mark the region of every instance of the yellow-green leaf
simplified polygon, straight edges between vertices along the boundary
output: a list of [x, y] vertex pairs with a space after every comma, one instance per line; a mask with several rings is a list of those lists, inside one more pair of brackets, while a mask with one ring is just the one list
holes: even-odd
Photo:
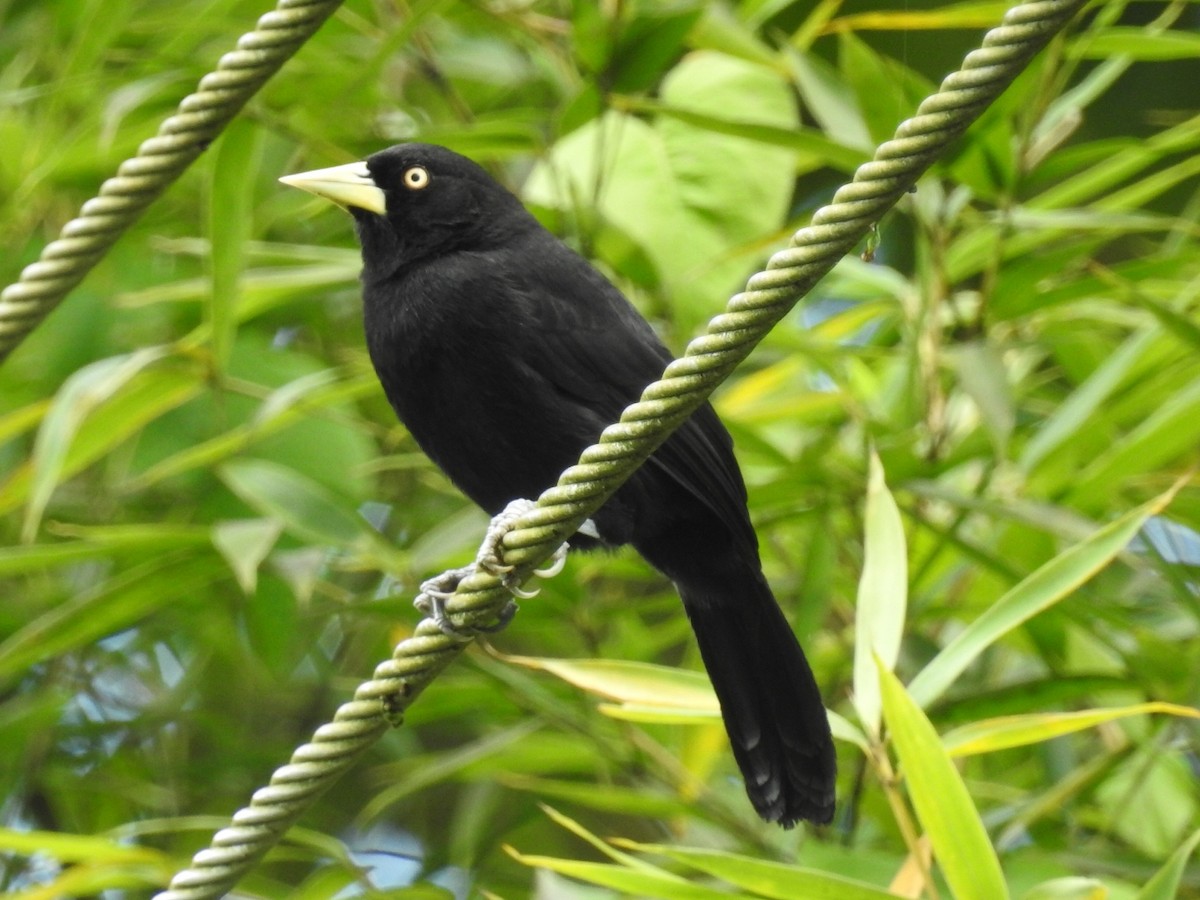
[[706, 676], [701, 673], [634, 661], [591, 659], [574, 660], [510, 656], [506, 660], [530, 668], [548, 672], [577, 687], [604, 698], [642, 707], [711, 713], [719, 709], [714, 693]]
[[1009, 895], [997, 856], [979, 815], [960, 776], [931, 723], [894, 674], [879, 662], [884, 719], [900, 762], [900, 766], [914, 809], [931, 843], [939, 866], [957, 900], [1002, 900]]
[[761, 897], [788, 900], [799, 898], [806, 900], [887, 900], [898, 896], [878, 887], [842, 876], [789, 864], [721, 851], [656, 844], [642, 844], [630, 841], [617, 841], [619, 845], [641, 852], [663, 855]]
[[859, 585], [856, 613], [856, 640], [854, 666], [854, 705], [868, 733], [878, 735], [880, 718], [879, 680], [875, 668], [876, 657], [890, 670], [898, 657], [904, 627], [907, 598], [906, 542], [899, 510], [885, 482], [883, 469], [877, 455], [872, 451], [865, 516], [865, 557]]
[[961, 757], [1038, 743], [1130, 716], [1158, 713], [1196, 719], [1200, 719], [1200, 710], [1164, 702], [1150, 702], [1118, 708], [1008, 716], [975, 722], [954, 730], [943, 737], [943, 745], [952, 756]]
[[70, 450], [83, 422], [99, 407], [120, 391], [135, 376], [168, 353], [163, 347], [149, 347], [130, 353], [97, 361], [83, 367], [68, 378], [56, 395], [39, 429], [32, 458], [32, 470], [26, 514], [22, 528], [22, 540], [31, 541], [36, 533], [43, 512], [55, 488], [64, 474]]
[[920, 706], [927, 707], [943, 693], [953, 682], [982, 652], [1007, 633], [1064, 598], [1106, 566], [1135, 536], [1149, 517], [1164, 509], [1179, 489], [1176, 487], [1097, 530], [1088, 538], [1049, 561], [1010, 590], [960, 633], [922, 670], [909, 686], [909, 693]]
[[213, 527], [212, 534], [213, 544], [230, 565], [243, 591], [249, 596], [256, 590], [258, 568], [277, 541], [282, 531], [282, 523], [274, 518], [217, 522]]
[[1150, 880], [1137, 895], [1137, 900], [1174, 900], [1178, 895], [1179, 887], [1190, 857], [1200, 843], [1200, 829], [1193, 832], [1171, 856], [1166, 863]]

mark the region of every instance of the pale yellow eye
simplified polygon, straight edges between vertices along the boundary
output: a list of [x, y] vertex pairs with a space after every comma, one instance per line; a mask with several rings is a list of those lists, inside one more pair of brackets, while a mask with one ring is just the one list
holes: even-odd
[[402, 178], [404, 185], [408, 188], [414, 190], [420, 190], [425, 188], [430, 182], [430, 176], [428, 172], [424, 167], [418, 166], [413, 166], [405, 171]]

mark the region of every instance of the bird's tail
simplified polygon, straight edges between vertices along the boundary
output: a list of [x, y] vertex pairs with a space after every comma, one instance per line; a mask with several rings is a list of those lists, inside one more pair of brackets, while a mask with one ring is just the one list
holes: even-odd
[[836, 761], [828, 720], [813, 674], [795, 636], [760, 572], [740, 579], [735, 593], [710, 585], [678, 585], [707, 670], [721, 706], [724, 723], [751, 802], [761, 817], [788, 827], [802, 819], [821, 824], [829, 822], [833, 816]]

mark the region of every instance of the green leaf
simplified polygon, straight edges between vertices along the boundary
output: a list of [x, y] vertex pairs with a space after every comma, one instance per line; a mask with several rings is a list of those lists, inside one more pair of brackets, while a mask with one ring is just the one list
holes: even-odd
[[1083, 36], [1078, 43], [1078, 57], [1093, 59], [1106, 59], [1119, 55], [1126, 55], [1136, 60], [1157, 61], [1200, 58], [1200, 35], [1190, 31], [1174, 30], [1152, 33], [1140, 27], [1130, 26], [1114, 26]]
[[594, 810], [625, 815], [668, 819], [688, 812], [687, 803], [679, 797], [647, 791], [643, 788], [622, 788], [614, 785], [560, 780], [504, 773], [497, 776], [497, 780], [508, 788], [538, 795], [541, 799], [564, 802]]
[[323, 574], [329, 567], [328, 551], [323, 547], [308, 546], [295, 550], [276, 552], [270, 556], [271, 569], [283, 579], [300, 602], [307, 603], [311, 598]]
[[826, 712], [832, 732], [834, 738], [856, 745], [865, 752], [869, 751], [870, 743], [865, 735], [858, 727], [842, 716], [827, 708]]
[[[1178, 840], [1200, 820], [1200, 798], [1197, 794], [1195, 771], [1187, 755], [1144, 740], [1134, 744], [1130, 755], [1117, 763], [1090, 795], [1111, 823], [1114, 834], [1129, 846], [1151, 859], [1165, 858], [1176, 848]], [[1131, 805], [1138, 810], [1136, 817], [1129, 815]]]
[[1063, 877], [1040, 883], [1023, 895], [1022, 900], [1108, 900], [1110, 893], [1104, 883], [1092, 878], [1078, 877]]
[[622, 97], [615, 100], [614, 105], [621, 109], [637, 112], [652, 113], [680, 121], [696, 128], [790, 150], [799, 156], [798, 165], [805, 170], [825, 165], [850, 173], [870, 158], [867, 153], [832, 140], [818, 130], [799, 126], [784, 128], [726, 115], [707, 114], [673, 106], [651, 99], [639, 97]]
[[830, 23], [830, 30], [835, 32], [871, 30], [917, 31], [936, 29], [973, 29], [993, 27], [1011, 9], [1009, 5], [981, 0], [967, 0], [967, 2], [951, 4], [933, 9], [915, 9], [879, 10], [842, 16]]
[[338, 380], [337, 370], [322, 370], [296, 379], [272, 392], [248, 420], [206, 440], [196, 442], [155, 463], [142, 472], [129, 478], [124, 487], [130, 491], [144, 490], [167, 479], [201, 468], [213, 468], [219, 463], [297, 424], [308, 426], [301, 439], [320, 433], [329, 436], [335, 433], [327, 428], [319, 433], [319, 424], [314, 422], [319, 413], [336, 411], [339, 406], [379, 391], [375, 375], [362, 372], [344, 381]]
[[1106, 494], [1111, 485], [1123, 484], [1133, 475], [1160, 467], [1169, 461], [1190, 454], [1200, 443], [1200, 377], [1165, 398], [1128, 433], [1114, 441], [1075, 478], [1071, 485], [1071, 497], [1083, 500], [1094, 500]]
[[719, 706], [707, 676], [697, 672], [639, 662], [601, 659], [586, 659], [576, 660], [507, 656], [507, 661], [529, 668], [548, 672], [575, 686], [593, 694], [623, 703], [665, 709], [675, 708], [685, 712], [719, 713]]
[[914, 701], [927, 709], [981, 653], [1003, 636], [1023, 623], [1063, 599], [1105, 567], [1133, 538], [1150, 517], [1162, 511], [1170, 502], [1178, 488], [1174, 488], [1146, 504], [1133, 510], [1093, 533], [1090, 537], [1052, 559], [1006, 593], [940, 651], [910, 684], [909, 691]]
[[694, 49], [717, 51], [729, 56], [768, 67], [777, 65], [777, 52], [734, 16], [731, 10], [724, 4], [706, 4], [703, 15], [693, 28], [687, 40]]
[[599, 703], [596, 710], [611, 718], [640, 724], [707, 725], [722, 721], [719, 708], [709, 710], [699, 709], [695, 710], [680, 706], [643, 704], [631, 702], [621, 704]]
[[518, 862], [528, 867], [545, 869], [588, 883], [618, 891], [625, 895], [654, 900], [728, 900], [732, 895], [728, 892], [689, 882], [664, 870], [632, 870], [616, 865], [520, 853], [508, 847], [509, 854]]
[[37, 426], [44, 418], [47, 410], [50, 406], [50, 400], [34, 403], [0, 416], [0, 443], [6, 443], [14, 437], [23, 434]]
[[[50, 495], [55, 487], [122, 443], [153, 419], [193, 398], [203, 387], [198, 373], [182, 369], [165, 368], [135, 373], [126, 380], [119, 361], [111, 368], [105, 366], [100, 369], [100, 387], [111, 390], [107, 397], [96, 402], [87, 395], [91, 375], [75, 381], [70, 394], [59, 393], [54, 405], [61, 411], [51, 424], [42, 424], [47, 436], [40, 441], [32, 459], [17, 466], [0, 486], [0, 513], [7, 512], [31, 498], [25, 521], [25, 531], [31, 538]], [[148, 358], [139, 357], [138, 363], [148, 364]], [[122, 390], [117, 388], [117, 381], [125, 382]], [[35, 490], [38, 494], [36, 501], [30, 497]]]
[[22, 528], [22, 540], [33, 541], [45, 508], [66, 467], [69, 451], [83, 422], [102, 404], [110, 399], [146, 367], [168, 355], [167, 348], [151, 347], [128, 354], [98, 361], [83, 367], [67, 380], [57, 394], [39, 430], [32, 458], [33, 468], [26, 513]]
[[560, 139], [526, 182], [523, 194], [528, 202], [568, 211], [579, 205], [598, 215], [638, 242], [653, 262], [687, 327], [708, 316], [718, 299], [743, 286], [747, 271], [765, 252], [760, 242], [780, 229], [787, 213], [793, 179], [793, 154], [787, 150], [697, 127], [679, 117], [687, 114], [723, 118], [736, 108], [739, 122], [789, 130], [797, 125], [796, 105], [785, 81], [777, 72], [709, 51], [692, 52], [673, 68], [660, 87], [659, 98], [674, 113], [657, 117], [652, 124], [627, 113], [611, 111]]
[[112, 526], [88, 529], [74, 528], [70, 529], [56, 528], [58, 532], [81, 538], [76, 540], [34, 544], [0, 548], [0, 575], [44, 571], [51, 567], [89, 560], [105, 558], [124, 553], [136, 556], [143, 554], [152, 555], [175, 549], [202, 546], [208, 542], [207, 529], [188, 526], [155, 525], [151, 526]]
[[857, 35], [849, 31], [839, 31], [838, 36], [838, 65], [842, 79], [853, 88], [859, 108], [875, 142], [882, 142], [892, 137], [898, 124], [913, 114], [918, 102], [932, 90], [932, 84], [898, 61], [883, 56]]
[[169, 858], [153, 848], [123, 844], [111, 839], [97, 836], [43, 831], [22, 831], [4, 828], [0, 828], [0, 849], [24, 856], [44, 855], [63, 863], [96, 861], [102, 858], [110, 862], [134, 862], [153, 863], [168, 862]]
[[425, 760], [409, 774], [398, 778], [389, 778], [387, 785], [374, 794], [361, 813], [364, 821], [376, 820], [403, 799], [429, 787], [456, 778], [464, 778], [469, 767], [501, 755], [513, 745], [519, 746], [540, 726], [535, 720], [528, 720], [487, 735], [464, 745], [443, 751]]
[[1161, 869], [1148, 881], [1137, 895], [1137, 900], [1173, 900], [1179, 895], [1179, 891], [1189, 858], [1200, 844], [1200, 829], [1190, 835], [1171, 856]]
[[96, 589], [83, 591], [24, 625], [0, 644], [0, 685], [20, 676], [36, 663], [79, 648], [131, 625], [162, 606], [199, 596], [211, 582], [221, 577], [222, 571], [214, 556], [182, 559], [175, 555], [163, 555], [114, 577]]
[[870, 153], [874, 147], [874, 142], [850, 87], [843, 82], [829, 64], [816, 54], [787, 50], [785, 57], [807, 111], [813, 116], [827, 135], [841, 145]]
[[523, 854], [510, 847], [506, 848], [509, 855], [524, 865], [545, 869], [587, 882], [619, 890], [638, 897], [682, 900], [730, 897], [728, 893], [693, 883], [637, 857], [621, 852], [586, 829], [577, 822], [547, 806], [543, 806], [543, 811], [565, 829], [585, 841], [602, 854], [614, 861], [614, 865]]
[[1131, 716], [1159, 713], [1200, 720], [1200, 710], [1163, 702], [1149, 702], [1119, 708], [1095, 709], [1070, 712], [1056, 712], [1010, 716], [973, 722], [943, 735], [943, 746], [952, 756], [959, 757], [985, 753], [1042, 742]]
[[1010, 896], [999, 862], [986, 830], [961, 778], [932, 725], [896, 676], [880, 662], [878, 666], [884, 717], [914, 809], [931, 843], [936, 860], [956, 900], [1001, 900]]
[[262, 128], [258, 123], [246, 118], [238, 118], [226, 127], [214, 150], [209, 203], [208, 228], [211, 246], [211, 290], [208, 307], [213, 357], [219, 371], [224, 371], [232, 348], [237, 322], [235, 311], [239, 304], [239, 285], [245, 266], [247, 244], [253, 232], [254, 185], [261, 162]]
[[1006, 368], [996, 347], [987, 341], [973, 341], [955, 345], [950, 358], [963, 389], [975, 402], [983, 424], [994, 444], [997, 457], [1002, 458], [1006, 455], [1008, 443], [1016, 422], [1016, 412]]
[[1029, 205], [1038, 209], [1061, 209], [1092, 202], [1102, 205], [1107, 197], [1111, 196], [1120, 184], [1135, 178], [1139, 173], [1152, 169], [1168, 156], [1175, 154], [1192, 154], [1200, 144], [1200, 115], [1195, 115], [1169, 128], [1157, 133], [1147, 141], [1132, 143], [1116, 152], [1106, 153], [1096, 162], [1055, 183], [1031, 200]]
[[807, 900], [884, 900], [901, 896], [863, 882], [807, 868], [723, 851], [621, 841], [621, 845], [642, 853], [663, 855], [726, 882], [755, 896], [785, 900], [800, 898]]
[[637, 857], [619, 850], [610, 842], [604, 840], [588, 830], [577, 821], [543, 803], [540, 808], [549, 818], [564, 829], [585, 841], [595, 849], [605, 856], [631, 869], [647, 872], [659, 871], [657, 867]]
[[219, 473], [230, 489], [260, 513], [276, 518], [293, 534], [305, 540], [328, 544], [360, 553], [387, 555], [382, 542], [364, 519], [329, 490], [291, 469], [266, 460], [236, 459], [221, 465]]
[[407, 547], [411, 567], [418, 572], [438, 568], [446, 568], [454, 564], [453, 558], [467, 553], [473, 558], [488, 525], [488, 516], [477, 507], [471, 505], [443, 518], [422, 533]]
[[876, 658], [890, 670], [897, 660], [903, 634], [907, 601], [907, 553], [903, 525], [899, 511], [884, 479], [884, 471], [877, 455], [872, 451], [865, 513], [864, 564], [859, 584], [856, 612], [853, 701], [860, 720], [870, 735], [878, 736], [881, 710]]
[[653, 87], [677, 59], [688, 33], [701, 17], [706, 4], [698, 0], [675, 0], [665, 4], [639, 4], [624, 8], [633, 12], [632, 18], [625, 22], [613, 54], [610, 75], [613, 88], [618, 91], [640, 91]]
[[276, 543], [283, 529], [283, 523], [277, 520], [255, 519], [219, 522], [214, 525], [212, 533], [213, 544], [230, 565], [243, 591], [248, 595], [254, 594], [257, 584], [258, 568]]
[[1076, 435], [1084, 424], [1103, 404], [1141, 361], [1148, 350], [1161, 336], [1161, 328], [1148, 328], [1137, 331], [1125, 341], [1117, 351], [1109, 355], [1082, 385], [1057, 406], [1025, 447], [1020, 458], [1021, 469], [1029, 473], [1045, 458]]

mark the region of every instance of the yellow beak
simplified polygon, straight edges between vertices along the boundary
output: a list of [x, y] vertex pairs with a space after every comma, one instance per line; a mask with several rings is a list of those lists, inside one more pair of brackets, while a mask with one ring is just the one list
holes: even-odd
[[386, 198], [384, 193], [372, 180], [364, 162], [350, 164], [280, 177], [279, 181], [329, 200], [345, 208], [360, 208], [381, 215], [386, 215]]

